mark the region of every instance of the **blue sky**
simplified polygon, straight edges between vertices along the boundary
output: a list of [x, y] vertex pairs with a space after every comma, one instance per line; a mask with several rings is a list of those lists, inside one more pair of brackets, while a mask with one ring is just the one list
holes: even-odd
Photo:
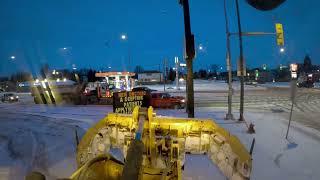
[[[184, 35], [182, 9], [176, 0], [93, 0], [89, 1], [81, 0], [52, 0], [48, 1], [38, 0], [0, 0], [0, 75], [5, 75], [20, 70], [36, 72], [40, 64], [47, 63], [54, 69], [67, 68], [71, 69], [73, 63], [79, 68], [85, 67], [104, 69], [110, 66], [115, 70], [133, 69], [136, 65], [142, 65], [148, 70], [157, 69], [165, 57], [172, 65], [176, 56], [182, 57], [183, 49], [183, 39]], [[259, 31], [274, 32], [274, 23], [279, 22], [283, 23], [285, 32], [285, 46], [286, 50], [284, 54], [280, 54], [274, 36], [254, 37], [244, 37], [244, 53], [246, 61], [249, 67], [255, 67], [264, 64], [275, 66], [289, 62], [301, 62], [306, 54], [310, 55], [313, 62], [320, 64], [320, 25], [317, 20], [320, 16], [318, 9], [320, 2], [313, 0], [304, 1], [298, 0], [289, 0], [276, 10], [265, 12], [260, 12], [246, 4], [244, 0], [240, 0], [240, 4], [242, 19], [243, 31]], [[225, 67], [225, 28], [223, 10], [223, 0], [190, 0], [190, 7], [192, 31], [195, 35], [197, 47], [201, 43], [205, 50], [198, 52], [194, 63], [195, 69], [205, 68], [214, 63]], [[237, 31], [234, 0], [227, 0], [228, 12], [231, 31]], [[232, 37], [232, 56], [233, 68], [239, 54], [237, 37]], [[129, 38], [125, 41], [120, 38], [124, 32]], [[14, 61], [10, 60], [10, 56], [17, 57]]]

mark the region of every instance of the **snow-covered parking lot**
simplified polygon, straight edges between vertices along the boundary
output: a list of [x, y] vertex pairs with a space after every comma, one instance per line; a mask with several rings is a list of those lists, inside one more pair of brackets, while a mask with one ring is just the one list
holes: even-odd
[[[194, 81], [194, 91], [197, 92], [216, 91], [227, 91], [228, 87], [228, 83], [224, 81], [212, 80], [203, 80], [197, 79], [195, 80]], [[176, 84], [174, 83], [168, 84], [162, 85], [164, 84], [144, 85], [140, 85], [142, 86], [146, 86], [152, 89], [159, 91], [164, 91], [164, 89], [168, 92], [184, 92], [186, 88], [184, 87], [186, 86], [184, 81], [179, 83], [179, 90], [176, 89]], [[265, 87], [249, 85], [245, 85], [245, 90], [263, 90], [267, 88]], [[234, 83], [233, 81], [233, 89], [236, 91], [240, 90], [240, 83], [239, 81], [235, 81]]]
[[[194, 80], [194, 91], [196, 92], [217, 91], [227, 91], [228, 87], [228, 85], [225, 81], [211, 80], [202, 80], [196, 79], [198, 80]], [[245, 85], [245, 90], [264, 90], [268, 88], [290, 88], [290, 82], [268, 82], [264, 84], [250, 85]], [[185, 82], [179, 84], [180, 91], [176, 89], [176, 85], [175, 83], [163, 85], [164, 84], [146, 85], [140, 85], [142, 86], [146, 86], [152, 89], [159, 91], [164, 91], [164, 87], [167, 92], [184, 92], [185, 90]], [[232, 83], [234, 91], [239, 91], [240, 89], [240, 81], [236, 81]], [[320, 83], [316, 81], [314, 88], [316, 89], [320, 89]]]
[[[75, 154], [75, 128], [81, 136], [85, 130], [113, 110], [110, 106], [48, 106], [24, 104], [0, 104], [0, 167], [1, 179], [22, 179], [25, 174], [32, 170], [37, 170], [42, 172], [50, 179], [54, 179], [63, 177], [67, 177], [76, 169]], [[196, 109], [196, 117], [203, 118], [211, 118], [228, 130], [233, 134], [237, 135], [245, 145], [249, 148], [253, 138], [257, 139], [253, 154], [253, 166], [252, 179], [265, 180], [270, 179], [315, 180], [320, 177], [320, 172], [318, 169], [320, 146], [320, 135], [319, 131], [305, 127], [300, 124], [294, 122], [289, 135], [289, 141], [285, 140], [285, 133], [287, 125], [287, 121], [282, 112], [274, 112], [262, 110], [247, 110], [245, 116], [247, 121], [255, 123], [256, 134], [252, 135], [247, 134], [245, 124], [230, 120], [228, 121], [222, 120], [227, 109], [212, 107], [200, 107]], [[185, 170], [183, 172], [183, 179], [225, 179], [216, 167], [204, 156], [197, 156], [191, 155], [187, 157]], [[187, 116], [184, 110], [156, 110], [158, 115], [186, 117]], [[239, 115], [235, 111], [234, 115]]]

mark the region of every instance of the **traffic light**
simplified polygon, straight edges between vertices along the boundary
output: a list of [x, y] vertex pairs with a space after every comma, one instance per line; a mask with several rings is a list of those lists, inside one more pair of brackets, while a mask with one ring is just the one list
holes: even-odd
[[283, 28], [282, 24], [278, 23], [276, 23], [275, 26], [276, 31], [277, 43], [278, 46], [284, 46], [284, 35]]
[[266, 11], [271, 10], [276, 8], [284, 2], [286, 1], [284, 0], [246, 0], [248, 4], [249, 4], [253, 7], [259, 10]]
[[259, 76], [259, 70], [255, 70], [255, 77], [258, 78]]
[[263, 64], [263, 70], [267, 70], [267, 65], [265, 64]]

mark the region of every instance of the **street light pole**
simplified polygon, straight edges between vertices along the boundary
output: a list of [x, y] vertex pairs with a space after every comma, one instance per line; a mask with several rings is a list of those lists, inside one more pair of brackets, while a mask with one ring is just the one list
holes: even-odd
[[224, 13], [225, 17], [226, 31], [226, 48], [227, 50], [226, 55], [226, 59], [228, 74], [228, 113], [227, 113], [225, 118], [226, 120], [233, 119], [234, 119], [232, 112], [232, 90], [233, 92], [232, 85], [232, 70], [231, 61], [230, 44], [230, 35], [228, 21], [226, 6], [226, 0], [224, 0]]
[[128, 48], [128, 64], [129, 62], [128, 66], [128, 70], [130, 73], [131, 67], [131, 59], [130, 54], [131, 56], [130, 51], [130, 47], [129, 42], [127, 42]]
[[179, 66], [179, 62], [178, 57], [175, 57], [175, 66], [176, 70], [175, 68], [176, 72], [176, 90], [180, 90], [179, 83], [179, 70], [178, 72], [179, 68], [178, 70]]
[[194, 35], [191, 32], [189, 5], [188, 0], [179, 0], [179, 2], [182, 6], [183, 7], [184, 21], [185, 35], [185, 39], [186, 45], [185, 43], [186, 51], [186, 55], [187, 75], [187, 83], [186, 87], [187, 103], [187, 107], [186, 109], [188, 113], [188, 117], [190, 118], [194, 118], [194, 94], [193, 73], [193, 62], [192, 62], [195, 55], [194, 39]]
[[167, 76], [166, 69], [167, 71], [167, 61], [165, 58], [163, 61], [163, 85], [164, 93], [166, 90], [166, 86], [165, 88]]
[[238, 25], [239, 40], [240, 56], [240, 91], [240, 114], [239, 121], [244, 121], [244, 117], [243, 113], [244, 109], [244, 74], [244, 66], [243, 61], [244, 63], [243, 56], [243, 46], [242, 35], [240, 15], [239, 4], [238, 0], [235, 0], [236, 2], [237, 19]]
[[128, 67], [127, 71], [131, 72], [130, 71], [131, 67], [131, 59], [130, 54], [131, 56], [130, 51], [130, 47], [128, 39], [128, 36], [126, 34], [122, 34], [121, 37], [122, 40], [127, 42], [127, 48], [128, 62]]

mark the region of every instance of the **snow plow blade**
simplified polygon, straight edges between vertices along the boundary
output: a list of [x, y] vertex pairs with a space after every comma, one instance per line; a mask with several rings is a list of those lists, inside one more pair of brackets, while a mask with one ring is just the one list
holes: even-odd
[[[122, 179], [123, 175], [129, 173], [124, 171], [134, 171], [136, 169], [124, 168], [130, 159], [140, 159], [140, 157], [132, 158], [132, 154], [141, 155], [142, 159], [141, 167], [137, 168], [139, 177], [136, 179], [181, 179], [181, 170], [184, 166], [185, 156], [186, 153], [207, 155], [211, 161], [215, 164], [228, 179], [233, 180], [245, 180], [250, 179], [252, 164], [251, 156], [248, 151], [238, 138], [232, 135], [226, 130], [221, 127], [211, 119], [185, 118], [181, 118], [158, 116], [154, 113], [152, 107], [147, 108], [140, 108], [136, 107], [131, 115], [123, 114], [111, 113], [88, 130], [80, 142], [77, 148], [77, 158], [78, 170], [69, 179], [83, 179], [82, 177], [93, 179]], [[140, 142], [143, 147], [143, 153], [131, 153], [130, 145], [139, 138]], [[113, 149], [117, 149], [121, 152], [119, 156], [108, 152]]]

